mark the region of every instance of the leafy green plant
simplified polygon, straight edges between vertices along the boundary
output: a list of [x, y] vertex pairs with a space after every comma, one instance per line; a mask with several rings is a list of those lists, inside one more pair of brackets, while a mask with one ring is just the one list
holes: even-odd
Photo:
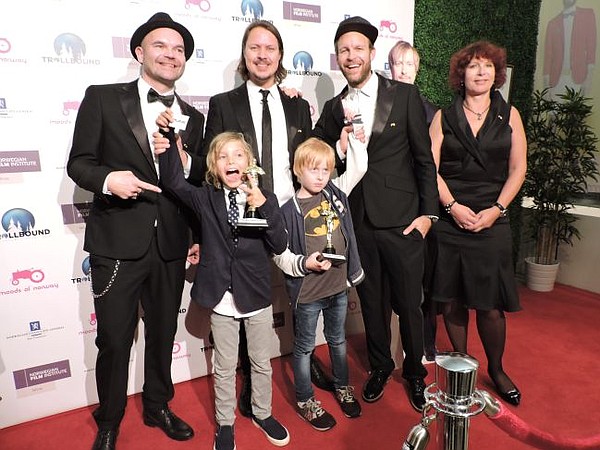
[[534, 263], [543, 264], [557, 263], [559, 243], [566, 243], [572, 246], [574, 238], [580, 239], [580, 234], [575, 225], [577, 217], [569, 212], [577, 195], [585, 193], [589, 179], [596, 180], [599, 173], [595, 158], [597, 139], [593, 129], [586, 121], [592, 112], [591, 99], [585, 97], [579, 92], [567, 87], [563, 94], [558, 95], [558, 100], [549, 99], [548, 89], [534, 91], [532, 106], [526, 128], [528, 143], [528, 167], [523, 189], [524, 195], [530, 197], [533, 203], [529, 216], [528, 226], [532, 237], [535, 241]]

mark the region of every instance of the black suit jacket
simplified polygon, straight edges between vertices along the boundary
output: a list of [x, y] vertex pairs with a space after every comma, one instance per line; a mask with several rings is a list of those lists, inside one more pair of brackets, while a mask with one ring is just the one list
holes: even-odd
[[[122, 199], [116, 196], [102, 194], [103, 184], [108, 174], [113, 171], [130, 170], [141, 180], [155, 185], [159, 183], [141, 110], [136, 80], [128, 83], [92, 86], [88, 87], [78, 113], [67, 168], [68, 175], [82, 188], [94, 193], [93, 205], [86, 223], [84, 250], [90, 253], [115, 259], [135, 259], [141, 257], [148, 249], [155, 230], [155, 221], [159, 250], [165, 260], [184, 258], [187, 253], [189, 234], [183, 210], [170, 194], [158, 194], [146, 191], [136, 199]], [[202, 144], [204, 116], [199, 112], [178, 98], [182, 113], [190, 116], [187, 128], [182, 134], [183, 142], [187, 144], [189, 154], [198, 155]], [[192, 163], [193, 180], [201, 180], [203, 165], [197, 157]]]
[[191, 293], [192, 299], [204, 307], [212, 309], [219, 303], [227, 290], [231, 286], [237, 308], [245, 313], [264, 308], [271, 304], [271, 255], [281, 253], [287, 248], [287, 237], [282, 214], [279, 208], [277, 199], [272, 192], [262, 191], [268, 201], [257, 209], [260, 216], [267, 220], [268, 227], [264, 229], [239, 227], [239, 243], [234, 247], [231, 228], [227, 221], [227, 209], [223, 189], [206, 184], [200, 188], [193, 186], [184, 179], [178, 153], [173, 143], [171, 148], [159, 158], [160, 167], [164, 185], [194, 211], [201, 223], [204, 240], [201, 259], [197, 269]]
[[[371, 76], [378, 76], [378, 93], [372, 131], [368, 146], [368, 169], [363, 178], [353, 190], [349, 198], [354, 224], [361, 224], [367, 217], [375, 228], [403, 227], [408, 225], [419, 215], [438, 215], [438, 195], [436, 179], [436, 170], [431, 150], [431, 145], [422, 102], [417, 88], [413, 85], [398, 82], [376, 75]], [[339, 138], [344, 118], [342, 99], [347, 93], [347, 86], [340, 94], [325, 103], [323, 110], [313, 132], [315, 136], [324, 140], [333, 146]], [[344, 168], [342, 163], [337, 169], [342, 173]]]
[[[242, 133], [245, 139], [252, 147], [255, 158], [260, 162], [257, 139], [252, 117], [246, 83], [230, 91], [215, 95], [210, 99], [205, 134], [203, 155], [206, 156], [210, 144], [213, 138], [218, 134], [225, 131], [234, 131]], [[299, 97], [290, 98], [279, 90], [287, 126], [288, 150], [291, 169], [293, 165], [293, 155], [298, 145], [311, 136], [312, 122], [309, 105], [307, 101]], [[295, 183], [295, 178], [292, 174]]]

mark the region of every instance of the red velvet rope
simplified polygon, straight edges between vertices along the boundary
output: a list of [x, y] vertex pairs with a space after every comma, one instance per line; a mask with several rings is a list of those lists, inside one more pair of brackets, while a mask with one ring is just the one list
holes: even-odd
[[546, 450], [600, 449], [600, 435], [573, 438], [559, 437], [553, 435], [535, 428], [526, 423], [501, 404], [500, 405], [500, 410], [495, 416], [488, 416], [492, 422], [510, 436], [518, 440], [534, 447]]

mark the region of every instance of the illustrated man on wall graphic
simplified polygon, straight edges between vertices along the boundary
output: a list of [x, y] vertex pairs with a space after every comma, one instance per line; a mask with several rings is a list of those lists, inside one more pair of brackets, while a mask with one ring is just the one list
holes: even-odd
[[589, 95], [591, 87], [596, 54], [596, 23], [594, 10], [590, 8], [580, 8], [575, 6], [576, 0], [563, 0], [563, 11], [548, 22], [545, 41], [544, 56], [544, 70], [543, 75], [544, 87], [550, 87], [550, 95], [554, 98], [565, 91], [566, 86], [577, 90], [581, 90], [583, 94]]

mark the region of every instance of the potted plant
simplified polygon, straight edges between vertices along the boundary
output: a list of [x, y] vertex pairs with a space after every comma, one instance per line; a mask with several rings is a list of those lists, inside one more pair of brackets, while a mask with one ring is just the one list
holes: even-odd
[[[558, 267], [558, 251], [560, 243], [573, 244], [573, 238], [580, 239], [580, 234], [575, 225], [577, 217], [569, 212], [577, 196], [585, 193], [589, 179], [595, 179], [599, 173], [595, 158], [597, 138], [593, 129], [587, 122], [592, 110], [590, 99], [583, 96], [580, 92], [567, 87], [565, 92], [556, 101], [549, 98], [548, 89], [533, 92], [532, 109], [528, 120], [526, 130], [528, 142], [528, 168], [523, 188], [524, 196], [531, 198], [532, 206], [528, 214], [528, 228], [535, 245], [534, 256], [526, 259], [528, 276], [528, 286], [533, 289], [546, 291], [552, 290]], [[547, 284], [542, 286], [531, 280], [532, 265], [545, 266], [536, 268], [546, 269], [553, 264]]]

